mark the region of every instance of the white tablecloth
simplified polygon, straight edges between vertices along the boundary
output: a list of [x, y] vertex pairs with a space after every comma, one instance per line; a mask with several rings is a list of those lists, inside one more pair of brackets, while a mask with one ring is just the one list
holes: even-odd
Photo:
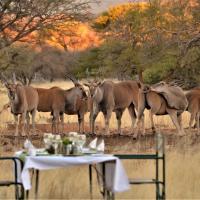
[[52, 156], [30, 156], [26, 157], [25, 164], [21, 174], [21, 180], [26, 191], [27, 190], [31, 189], [31, 184], [29, 170], [30, 168], [41, 170], [46, 170], [65, 167], [70, 166], [80, 165], [91, 164], [96, 164], [108, 161], [114, 161], [116, 162], [106, 164], [106, 187], [107, 187], [113, 192], [122, 192], [128, 190], [130, 186], [129, 183], [128, 178], [121, 162], [118, 158], [111, 155], [103, 155], [99, 156], [82, 156], [74, 157]]

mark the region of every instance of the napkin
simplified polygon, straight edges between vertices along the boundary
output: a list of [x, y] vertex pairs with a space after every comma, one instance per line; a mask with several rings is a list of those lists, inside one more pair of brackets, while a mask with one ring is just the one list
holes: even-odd
[[74, 137], [75, 137], [79, 134], [76, 132], [69, 132], [68, 135]]
[[97, 147], [97, 151], [102, 152], [104, 152], [105, 146], [104, 140], [102, 140]]
[[95, 149], [96, 149], [97, 145], [97, 138], [93, 139], [95, 140], [92, 140], [88, 146], [90, 147], [88, 148]]
[[30, 140], [26, 139], [24, 143], [24, 147], [27, 151], [29, 155], [33, 156], [36, 155], [36, 149], [33, 145]]

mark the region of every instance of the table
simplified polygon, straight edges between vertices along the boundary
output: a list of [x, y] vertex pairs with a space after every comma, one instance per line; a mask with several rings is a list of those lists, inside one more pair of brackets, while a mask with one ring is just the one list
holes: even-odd
[[54, 169], [59, 168], [71, 166], [84, 165], [104, 164], [105, 166], [105, 185], [106, 189], [114, 193], [118, 192], [122, 192], [128, 190], [130, 187], [128, 178], [121, 162], [117, 157], [110, 155], [105, 155], [95, 155], [73, 156], [28, 156], [26, 157], [24, 167], [21, 174], [21, 180], [25, 190], [30, 190], [31, 188], [31, 182], [29, 169], [44, 170]]

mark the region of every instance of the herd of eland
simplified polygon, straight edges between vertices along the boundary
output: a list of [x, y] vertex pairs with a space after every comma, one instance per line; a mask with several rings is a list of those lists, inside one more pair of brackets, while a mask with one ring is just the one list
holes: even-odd
[[[90, 81], [82, 84], [70, 76], [66, 76], [74, 83], [74, 87], [65, 90], [55, 86], [49, 89], [41, 88], [36, 88], [18, 83], [16, 81], [14, 76], [12, 83], [1, 73], [1, 80], [8, 92], [9, 103], [4, 106], [3, 109], [10, 107], [12, 115], [14, 115], [16, 126], [15, 136], [17, 136], [19, 131], [18, 128], [19, 120], [22, 124], [21, 134], [25, 136], [25, 123], [29, 128], [30, 118], [30, 113], [32, 117], [33, 132], [35, 133], [35, 117], [37, 112], [50, 112], [52, 116], [52, 133], [64, 133], [64, 114], [78, 116], [79, 132], [84, 133], [84, 115], [88, 112], [90, 112], [90, 132], [95, 134], [95, 121], [99, 111], [103, 113], [105, 121], [105, 130], [103, 134], [109, 135], [109, 124], [112, 112], [115, 112], [118, 126], [118, 133], [122, 135], [121, 128], [121, 118], [126, 108], [128, 109], [132, 123], [130, 131], [134, 138], [137, 138], [139, 133], [145, 134], [144, 115], [145, 108], [149, 110], [149, 116], [153, 132], [155, 132], [155, 127], [153, 119], [153, 115], [169, 115], [180, 136], [185, 135], [184, 129], [182, 125], [182, 113], [187, 110], [190, 114], [189, 128], [191, 128], [195, 120], [197, 126], [198, 134], [200, 134], [200, 126], [199, 122], [200, 118], [200, 88], [197, 87], [187, 91], [183, 91], [180, 87], [161, 82], [153, 85], [147, 85], [140, 81], [126, 80], [128, 81], [121, 81], [116, 83], [112, 81]], [[139, 130], [142, 126], [142, 131]], [[18, 118], [20, 115], [20, 121]]]

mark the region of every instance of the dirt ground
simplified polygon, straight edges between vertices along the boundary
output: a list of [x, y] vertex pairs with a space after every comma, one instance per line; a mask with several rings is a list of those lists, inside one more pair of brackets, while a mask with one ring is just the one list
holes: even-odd
[[[154, 135], [150, 129], [146, 129], [146, 135], [140, 137], [135, 140], [130, 133], [129, 128], [122, 129], [123, 135], [119, 135], [115, 130], [111, 130], [109, 135], [103, 135], [104, 129], [97, 124], [96, 129], [96, 135], [91, 135], [89, 132], [89, 125], [85, 123], [85, 133], [87, 137], [87, 143], [88, 143], [97, 136], [100, 142], [104, 138], [107, 153], [133, 153], [150, 152], [155, 150], [155, 139]], [[200, 136], [196, 136], [196, 130], [192, 130], [192, 132], [186, 131], [187, 135], [182, 137], [178, 136], [175, 129], [163, 129], [159, 131], [165, 136], [165, 146], [167, 150], [171, 150], [175, 147], [181, 150], [181, 151], [185, 151], [192, 146], [194, 150], [196, 145], [198, 148], [200, 141]], [[15, 137], [14, 134], [15, 129], [13, 124], [9, 124], [6, 129], [1, 130], [0, 137], [0, 153], [7, 153], [16, 151], [17, 149], [21, 149], [26, 138], [21, 136]], [[40, 148], [44, 146], [43, 139], [43, 133], [51, 132], [51, 124], [36, 124], [36, 133], [34, 136], [31, 132], [29, 137], [32, 142], [36, 147]], [[63, 136], [68, 134], [71, 131], [78, 131], [77, 123], [69, 123], [64, 125], [64, 132]]]

